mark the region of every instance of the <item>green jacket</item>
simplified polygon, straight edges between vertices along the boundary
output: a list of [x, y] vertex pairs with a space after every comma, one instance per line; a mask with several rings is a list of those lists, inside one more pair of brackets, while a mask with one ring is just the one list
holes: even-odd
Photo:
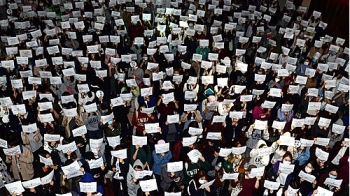
[[152, 152], [149, 145], [148, 145], [145, 147], [147, 151], [147, 152], [145, 151], [143, 147], [140, 147], [135, 160], [134, 161], [133, 156], [136, 150], [136, 147], [133, 145], [131, 145], [130, 148], [129, 157], [130, 155], [130, 163], [132, 166], [137, 159], [139, 159], [144, 165], [147, 162], [151, 169], [152, 163]]
[[183, 173], [184, 179], [183, 177], [182, 184], [184, 185], [188, 185], [192, 178], [196, 175], [200, 168], [202, 168], [204, 170], [208, 170], [210, 169], [210, 165], [207, 161], [203, 162], [200, 160], [199, 159], [197, 163], [185, 162], [184, 165], [183, 169]]
[[202, 60], [207, 60], [209, 52], [210, 52], [210, 49], [206, 47], [205, 48], [201, 48], [199, 45], [196, 49], [196, 53], [199, 54], [203, 55], [202, 56]]
[[105, 135], [106, 137], [110, 137], [119, 136], [121, 133], [121, 124], [119, 123], [117, 123], [117, 125], [112, 127], [106, 126], [104, 129]]

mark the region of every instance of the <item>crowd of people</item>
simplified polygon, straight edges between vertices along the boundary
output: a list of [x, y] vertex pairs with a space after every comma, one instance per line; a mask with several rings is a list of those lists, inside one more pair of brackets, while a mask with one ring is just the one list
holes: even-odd
[[170, 2], [159, 0], [111, 0], [107, 1], [37, 0], [12, 1], [0, 1], [1, 50], [0, 83], [0, 171], [0, 195], [81, 196], [87, 195], [124, 196], [263, 196], [341, 196], [349, 194], [349, 48], [344, 46], [348, 41], [327, 34], [327, 23], [321, 19], [323, 13], [302, 6], [302, 0], [287, 0], [283, 8], [277, 0], [180, 0]]

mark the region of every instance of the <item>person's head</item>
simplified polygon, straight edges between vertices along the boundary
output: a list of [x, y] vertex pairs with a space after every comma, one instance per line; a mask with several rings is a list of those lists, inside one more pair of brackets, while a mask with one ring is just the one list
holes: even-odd
[[101, 111], [104, 115], [105, 114], [109, 113], [110, 108], [108, 104], [106, 103], [102, 103], [100, 106]]
[[148, 56], [147, 53], [144, 53], [142, 59], [143, 57], [143, 60], [147, 61], [148, 60]]
[[85, 152], [83, 156], [86, 161], [94, 160], [95, 158], [95, 156], [93, 152], [89, 151], [90, 152]]
[[329, 168], [329, 172], [328, 177], [332, 179], [336, 179], [338, 175], [338, 168], [334, 167], [333, 166], [330, 170]]
[[171, 183], [167, 191], [169, 193], [176, 193], [181, 191], [179, 187], [178, 187], [176, 183]]
[[60, 194], [63, 194], [70, 193], [70, 189], [68, 187], [64, 186], [60, 186], [57, 191], [59, 195]]
[[142, 166], [138, 165], [137, 164], [134, 168], [135, 171], [142, 171], [143, 170]]
[[218, 157], [219, 156], [220, 148], [219, 146], [215, 145], [213, 147], [213, 153], [215, 157]]
[[248, 176], [249, 176], [250, 173], [253, 168], [258, 168], [254, 165], [249, 165], [248, 169], [245, 171], [245, 175]]
[[331, 52], [330, 50], [330, 55], [333, 56], [337, 54], [337, 52], [332, 50]]
[[316, 162], [318, 166], [318, 167], [323, 168], [325, 167], [326, 160], [321, 160], [319, 157], [318, 159], [317, 157]]
[[176, 69], [175, 67], [174, 71], [174, 75], [180, 75], [181, 74], [181, 70], [180, 69]]
[[237, 141], [234, 143], [234, 147], [241, 147], [243, 145], [239, 142], [241, 141]]
[[304, 171], [305, 169], [305, 172], [309, 174], [313, 172], [314, 171], [316, 167], [316, 163], [313, 161], [309, 161], [305, 166]]
[[299, 193], [300, 183], [298, 181], [294, 180], [289, 184], [289, 185], [286, 191], [287, 194], [284, 195], [293, 196], [297, 195], [298, 191]]
[[292, 160], [292, 154], [288, 151], [283, 155], [282, 162], [282, 163], [287, 164], [291, 164]]
[[21, 142], [17, 139], [19, 138], [11, 137], [8, 139], [8, 148], [12, 148], [18, 146], [20, 143]]
[[207, 182], [206, 175], [205, 171], [203, 170], [199, 170], [198, 173], [193, 177], [195, 178], [193, 178], [198, 188], [200, 185], [207, 183], [205, 182]]
[[304, 61], [304, 65], [309, 65], [311, 61], [311, 58], [310, 57], [306, 57]]
[[139, 105], [139, 109], [140, 111], [144, 108], [146, 108], [146, 104], [144, 103], [140, 103]]

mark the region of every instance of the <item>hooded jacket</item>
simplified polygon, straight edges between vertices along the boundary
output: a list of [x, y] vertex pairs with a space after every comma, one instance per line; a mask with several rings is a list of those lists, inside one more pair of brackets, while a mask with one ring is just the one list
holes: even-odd
[[[183, 172], [181, 171], [174, 172], [175, 174], [175, 176], [173, 177], [171, 177], [169, 172], [167, 170], [167, 164], [165, 164], [161, 166], [161, 183], [160, 185], [163, 190], [163, 191], [167, 191], [173, 182], [179, 187], [181, 186], [181, 184], [183, 177]], [[179, 176], [180, 178], [180, 180], [179, 181], [175, 181]]]
[[[128, 194], [130, 196], [137, 196], [137, 191], [140, 187], [139, 182], [134, 183], [133, 181], [134, 175], [132, 170], [129, 170], [128, 175], [127, 173], [127, 178]], [[140, 166], [142, 169], [143, 170], [144, 168], [142, 163], [138, 158], [134, 163], [132, 167], [135, 168], [136, 166]]]
[[253, 149], [256, 145], [261, 139], [268, 140], [269, 138], [269, 134], [268, 129], [262, 130], [254, 129], [251, 125], [246, 133], [246, 137], [249, 138], [246, 144], [247, 147]]
[[[262, 140], [259, 140], [251, 151], [250, 154], [251, 159], [250, 157], [249, 165], [254, 165], [259, 168], [260, 167], [267, 166], [269, 164], [270, 156], [268, 155], [266, 156], [262, 156], [262, 158], [260, 158], [259, 153], [259, 146], [260, 146], [264, 144], [267, 148], [266, 142]], [[272, 147], [272, 153], [275, 149], [274, 145], [273, 144]]]
[[169, 152], [165, 153], [165, 156], [161, 156], [161, 155], [156, 153], [155, 150], [152, 152], [153, 160], [154, 158], [153, 170], [154, 174], [160, 175], [161, 173], [161, 169], [162, 165], [167, 164], [172, 157], [172, 155], [171, 151], [167, 151]]

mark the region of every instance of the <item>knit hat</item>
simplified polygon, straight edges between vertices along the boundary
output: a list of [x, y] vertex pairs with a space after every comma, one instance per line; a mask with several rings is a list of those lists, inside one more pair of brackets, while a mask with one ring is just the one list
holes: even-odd
[[216, 99], [216, 97], [212, 95], [211, 95], [209, 96], [208, 97], [208, 102], [214, 102]]
[[158, 141], [157, 144], [165, 144], [165, 141], [161, 139], [161, 140]]

